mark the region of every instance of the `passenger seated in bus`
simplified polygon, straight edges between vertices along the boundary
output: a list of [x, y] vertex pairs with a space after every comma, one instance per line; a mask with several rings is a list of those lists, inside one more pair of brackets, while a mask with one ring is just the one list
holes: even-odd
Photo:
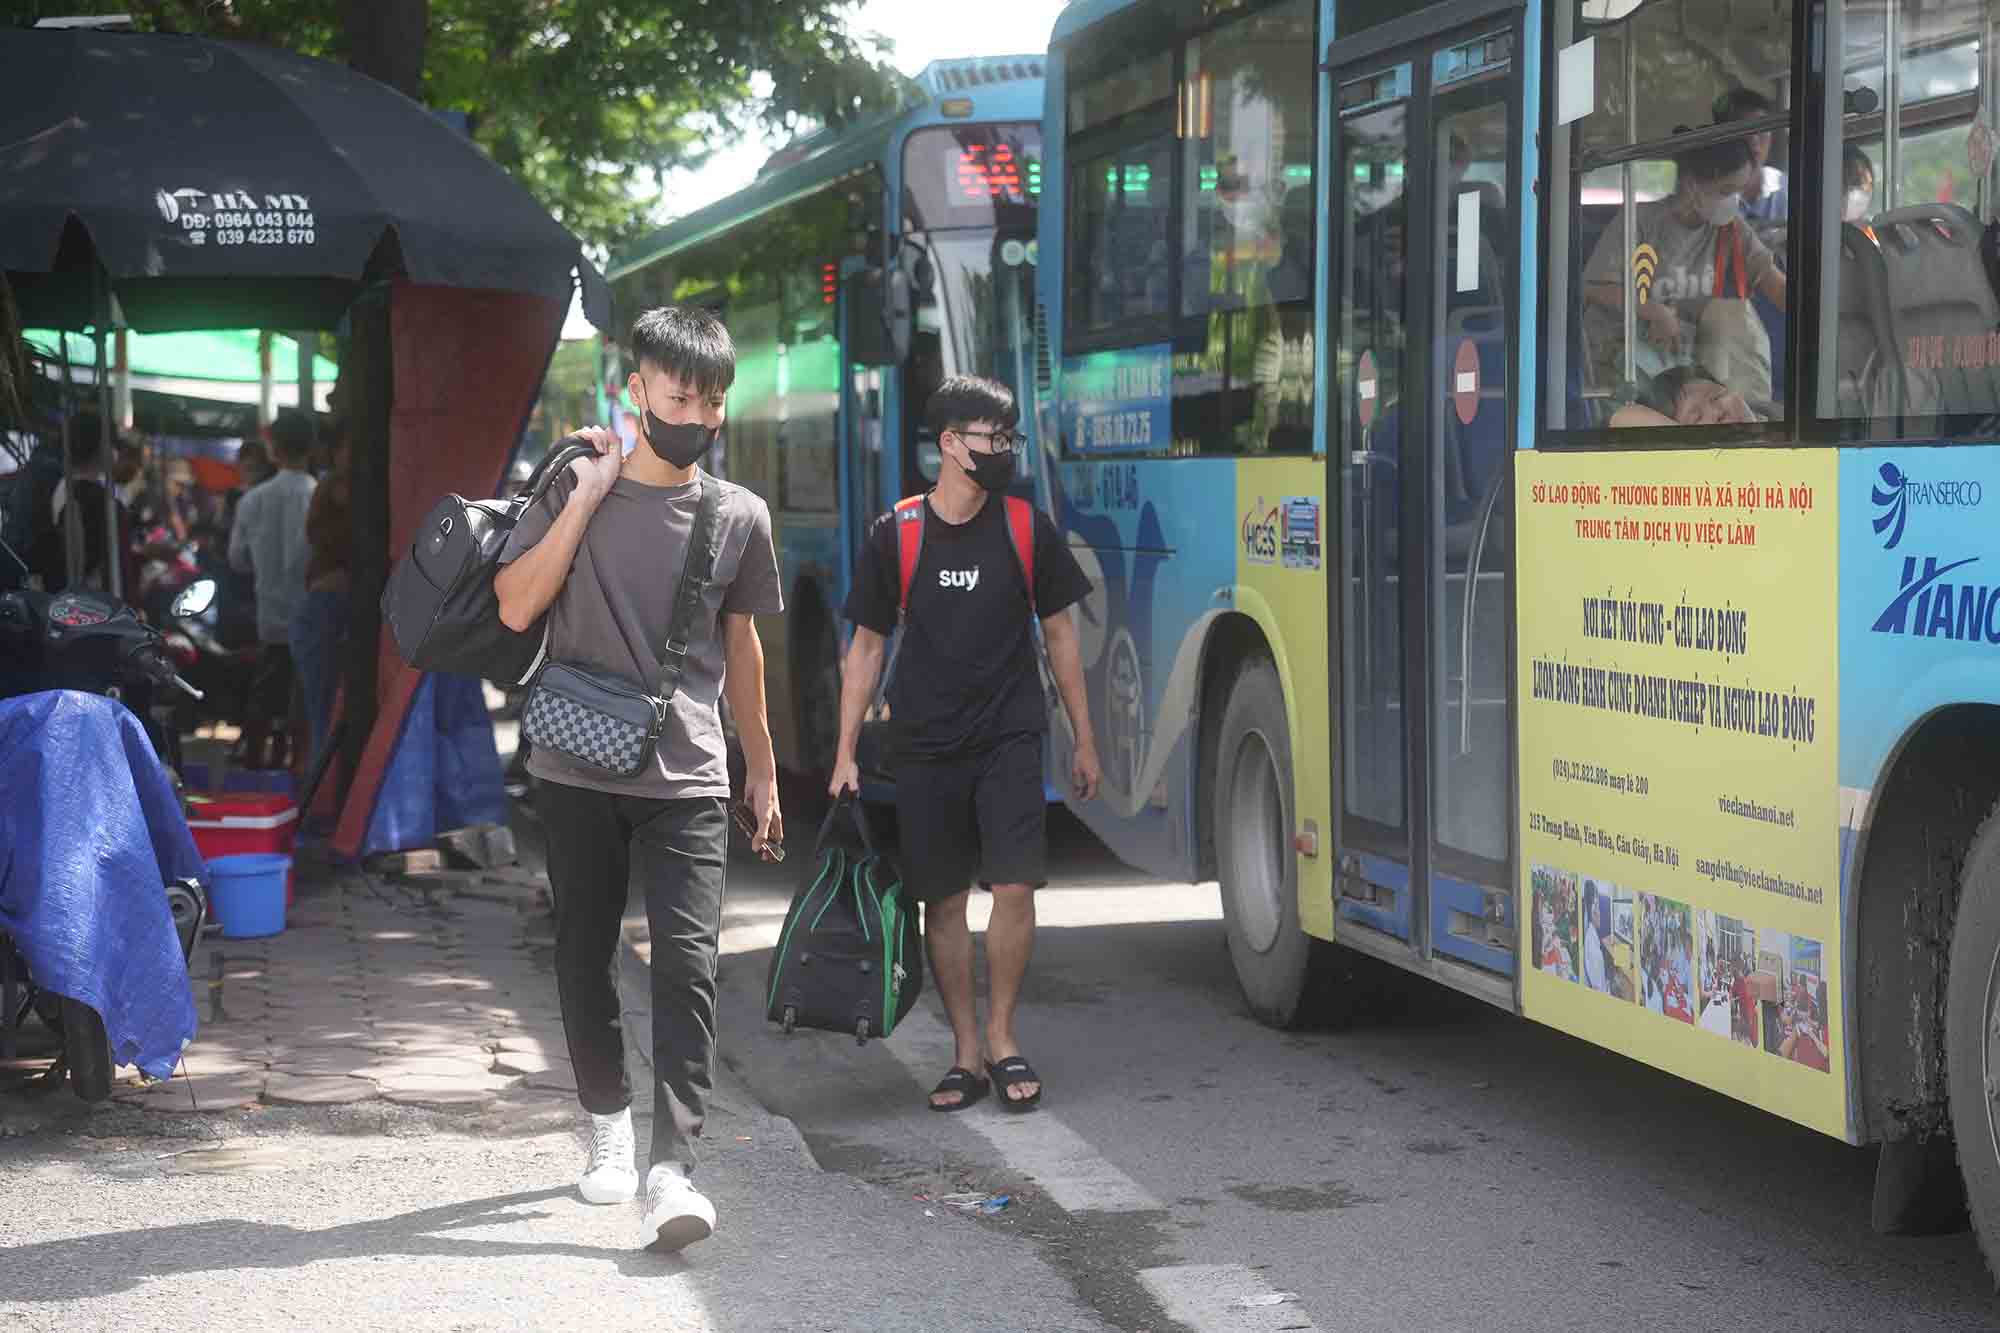
[[1843, 147], [1843, 177], [1842, 222], [1858, 227], [1879, 249], [1880, 240], [1869, 223], [1874, 193], [1875, 173], [1872, 161], [1865, 151], [1851, 143]]
[[[1789, 199], [1785, 173], [1769, 163], [1775, 134], [1767, 130], [1749, 134], [1746, 139], [1755, 167], [1742, 195], [1740, 209], [1744, 219], [1764, 244], [1771, 249], [1780, 271], [1787, 269], [1786, 244]], [[1751, 304], [1770, 342], [1770, 380], [1774, 385], [1784, 383], [1786, 346], [1785, 313], [1760, 292], [1752, 296]], [[1717, 124], [1770, 117], [1781, 109], [1767, 97], [1750, 89], [1738, 87], [1716, 99], [1714, 117]]]
[[[1789, 213], [1789, 195], [1785, 172], [1767, 163], [1775, 137], [1769, 130], [1750, 134], [1746, 141], [1751, 151], [1755, 169], [1742, 194], [1741, 211], [1744, 217], [1758, 221], [1773, 222], [1787, 220]], [[1781, 110], [1766, 96], [1748, 88], [1738, 87], [1717, 98], [1714, 108], [1714, 119], [1717, 124], [1764, 118]]]
[[1773, 401], [1770, 337], [1749, 303], [1752, 291], [1762, 294], [1782, 312], [1786, 306], [1786, 278], [1767, 248], [1740, 216], [1738, 202], [1755, 165], [1747, 142], [1733, 140], [1688, 150], [1677, 158], [1676, 190], [1665, 199], [1633, 204], [1633, 254], [1624, 254], [1624, 216], [1613, 216], [1584, 270], [1585, 326], [1595, 380], [1602, 387], [1624, 380], [1624, 301], [1635, 298], [1635, 368], [1650, 374], [1700, 360], [1714, 377], [1751, 400]]
[[1314, 197], [1310, 187], [1298, 186], [1288, 191], [1281, 206], [1279, 223], [1281, 246], [1279, 255], [1268, 276], [1267, 285], [1272, 302], [1281, 305], [1308, 301], [1313, 293]]
[[1619, 409], [1610, 420], [1613, 428], [1648, 426], [1695, 426], [1760, 423], [1768, 418], [1755, 412], [1742, 395], [1732, 390], [1702, 365], [1670, 367], [1647, 381], [1637, 400]]

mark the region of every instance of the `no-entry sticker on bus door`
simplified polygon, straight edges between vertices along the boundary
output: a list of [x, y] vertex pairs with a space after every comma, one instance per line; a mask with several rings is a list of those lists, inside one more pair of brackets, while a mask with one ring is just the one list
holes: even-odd
[[1470, 426], [1478, 413], [1480, 388], [1480, 364], [1477, 347], [1471, 338], [1464, 338], [1459, 345], [1454, 362], [1453, 399], [1455, 411], [1462, 425]]

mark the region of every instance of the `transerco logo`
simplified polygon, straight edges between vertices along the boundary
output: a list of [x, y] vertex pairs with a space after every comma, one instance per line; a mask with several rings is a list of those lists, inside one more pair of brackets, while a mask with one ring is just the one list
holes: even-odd
[[[1980, 560], [1979, 556], [1902, 555], [1897, 590], [1869, 627], [1872, 633], [1961, 642], [1982, 641], [2000, 646], [2000, 589], [1969, 568]], [[1910, 475], [1894, 462], [1882, 463], [1869, 493], [1874, 511], [1870, 520], [1873, 532], [1882, 537], [1885, 550], [1895, 550], [1908, 532], [1913, 510], [1929, 508], [1977, 508], [1983, 503], [1983, 484], [1977, 480], [1923, 480]]]
[[1870, 497], [1876, 511], [1872, 521], [1873, 530], [1884, 538], [1884, 549], [1893, 550], [1899, 545], [1905, 533], [1912, 508], [1978, 508], [1983, 501], [1983, 484], [1977, 480], [1948, 479], [1933, 481], [1915, 479], [1893, 462], [1884, 462], [1879, 469]]

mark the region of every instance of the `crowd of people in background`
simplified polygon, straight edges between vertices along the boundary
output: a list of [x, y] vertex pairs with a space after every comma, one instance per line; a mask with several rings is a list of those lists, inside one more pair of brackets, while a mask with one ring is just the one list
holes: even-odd
[[[166, 457], [138, 433], [108, 432], [95, 408], [71, 414], [67, 430], [51, 426], [13, 474], [0, 477], [0, 534], [15, 558], [0, 557], [0, 588], [30, 586], [51, 592], [112, 589], [106, 553], [117, 551], [119, 594], [144, 617], [161, 619], [168, 601], [149, 594], [199, 578], [214, 579], [213, 632], [222, 645], [247, 652], [255, 645], [256, 666], [240, 698], [219, 701], [219, 711], [241, 725], [233, 761], [252, 768], [304, 767], [324, 744], [334, 703], [336, 669], [347, 609], [348, 532], [347, 443], [343, 421], [281, 411], [263, 439], [244, 440], [235, 458], [235, 485], [204, 487], [185, 458]], [[309, 747], [295, 755], [291, 737], [301, 729]], [[107, 540], [106, 525], [115, 514], [116, 543]]]

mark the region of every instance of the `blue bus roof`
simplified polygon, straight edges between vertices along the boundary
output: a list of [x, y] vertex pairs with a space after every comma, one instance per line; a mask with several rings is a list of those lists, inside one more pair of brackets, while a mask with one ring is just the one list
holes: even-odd
[[1142, 0], [1075, 0], [1060, 12], [1050, 38], [1051, 47], [1069, 39], [1079, 31], [1095, 24], [1114, 14], [1137, 5]]
[[[913, 80], [917, 94], [900, 107], [847, 127], [816, 132], [784, 147], [767, 161], [753, 185], [677, 220], [637, 243], [629, 252], [615, 257], [606, 275], [614, 281], [739, 224], [780, 207], [877, 162], [885, 163], [907, 133], [930, 125], [1041, 119], [1044, 58], [1038, 54], [934, 61]], [[976, 98], [973, 116], [946, 117], [938, 107], [943, 98]]]

